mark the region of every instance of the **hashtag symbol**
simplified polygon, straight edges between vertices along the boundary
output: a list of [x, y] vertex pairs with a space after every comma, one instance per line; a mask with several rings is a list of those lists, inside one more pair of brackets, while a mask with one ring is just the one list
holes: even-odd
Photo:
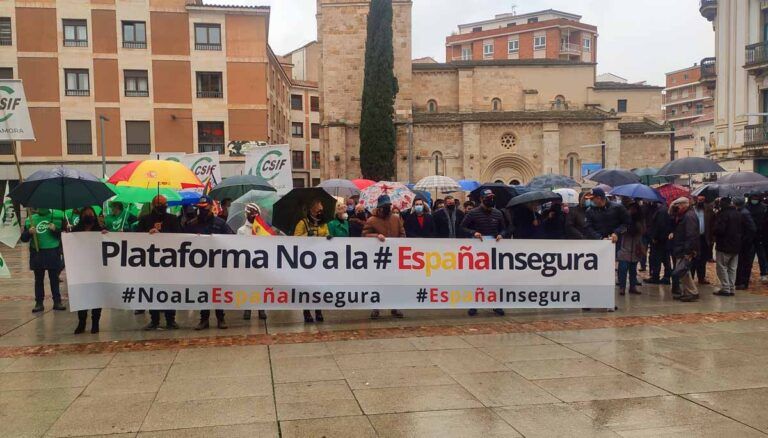
[[421, 288], [417, 293], [417, 301], [420, 303], [422, 303], [426, 301], [427, 296], [427, 292], [426, 288]]
[[390, 262], [392, 258], [392, 254], [391, 250], [388, 246], [383, 248], [383, 246], [375, 253], [374, 262], [377, 270], [386, 269]]
[[133, 287], [128, 287], [123, 291], [122, 296], [122, 298], [124, 303], [130, 303], [132, 302], [135, 295], [135, 291]]

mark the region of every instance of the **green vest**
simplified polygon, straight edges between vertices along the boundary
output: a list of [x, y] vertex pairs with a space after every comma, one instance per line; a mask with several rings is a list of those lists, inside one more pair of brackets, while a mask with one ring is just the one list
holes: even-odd
[[125, 223], [128, 217], [128, 213], [123, 211], [120, 215], [116, 216], [112, 215], [108, 215], [104, 217], [105, 226], [108, 231], [117, 232], [125, 230], [130, 228], [130, 224]]
[[[60, 233], [62, 229], [62, 218], [58, 215], [53, 215], [49, 213], [44, 215], [36, 214], [32, 215], [31, 220], [36, 226], [37, 234], [37, 242], [39, 246], [39, 249], [51, 249], [58, 248], [61, 244], [59, 235], [50, 231], [49, 226], [52, 222]], [[35, 249], [35, 237], [31, 236], [30, 243], [31, 248]], [[25, 222], [25, 226], [28, 230], [30, 226], [30, 218], [27, 218]]]

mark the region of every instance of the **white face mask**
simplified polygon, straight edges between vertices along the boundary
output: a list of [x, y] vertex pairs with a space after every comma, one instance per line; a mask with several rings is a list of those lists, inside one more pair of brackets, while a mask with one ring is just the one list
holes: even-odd
[[348, 220], [349, 216], [349, 214], [345, 212], [341, 214], [340, 218], [345, 221]]

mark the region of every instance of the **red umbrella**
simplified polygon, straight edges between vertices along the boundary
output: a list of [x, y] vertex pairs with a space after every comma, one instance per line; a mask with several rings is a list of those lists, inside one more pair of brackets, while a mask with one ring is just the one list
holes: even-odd
[[373, 181], [366, 179], [355, 179], [350, 181], [361, 191], [375, 184], [375, 181]]
[[682, 186], [674, 184], [669, 183], [661, 186], [656, 189], [666, 201], [668, 206], [676, 199], [680, 197], [690, 197], [690, 190]]

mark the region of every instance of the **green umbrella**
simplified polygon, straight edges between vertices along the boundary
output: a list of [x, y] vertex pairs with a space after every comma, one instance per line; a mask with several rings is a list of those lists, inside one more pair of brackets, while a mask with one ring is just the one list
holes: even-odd
[[646, 167], [642, 168], [633, 169], [632, 172], [641, 177], [641, 183], [648, 186], [653, 185], [665, 184], [675, 179], [661, 176], [655, 176], [658, 172], [658, 168]]
[[124, 203], [150, 203], [155, 196], [159, 194], [165, 196], [168, 201], [177, 201], [181, 200], [181, 196], [175, 191], [171, 189], [163, 188], [158, 189], [156, 188], [145, 188], [126, 186], [118, 186], [107, 183], [107, 187], [113, 190], [117, 195], [112, 201]]
[[276, 190], [265, 178], [255, 175], [240, 175], [227, 178], [210, 191], [209, 196], [214, 199], [220, 201], [228, 198], [232, 200], [240, 198], [252, 190], [256, 190], [264, 192], [276, 192]]

